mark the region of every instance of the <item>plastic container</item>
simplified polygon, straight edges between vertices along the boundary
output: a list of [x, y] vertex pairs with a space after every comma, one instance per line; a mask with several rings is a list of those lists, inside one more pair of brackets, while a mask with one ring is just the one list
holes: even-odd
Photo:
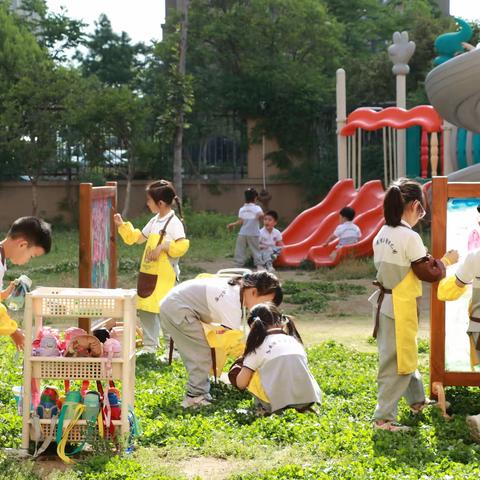
[[15, 386], [11, 388], [15, 399], [18, 416], [23, 414], [23, 397], [22, 393], [23, 391], [23, 387], [19, 386]]
[[30, 278], [25, 275], [21, 275], [19, 278], [14, 281], [16, 285], [10, 295], [6, 301], [7, 308], [12, 311], [16, 311], [20, 310], [24, 307], [25, 301], [25, 297], [26, 293], [30, 292], [32, 281]]

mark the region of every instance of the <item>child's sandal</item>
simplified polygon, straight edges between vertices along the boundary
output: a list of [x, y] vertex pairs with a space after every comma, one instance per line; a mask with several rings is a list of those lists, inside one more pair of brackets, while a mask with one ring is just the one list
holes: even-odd
[[411, 430], [411, 427], [399, 424], [398, 422], [392, 421], [375, 421], [373, 425], [374, 429], [387, 431], [392, 432], [407, 432]]

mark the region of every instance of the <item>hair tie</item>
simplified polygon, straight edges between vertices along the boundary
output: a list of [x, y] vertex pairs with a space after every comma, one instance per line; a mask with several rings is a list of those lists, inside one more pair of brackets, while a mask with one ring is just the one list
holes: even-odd
[[290, 318], [287, 316], [283, 314], [281, 314], [281, 325], [283, 326], [287, 325], [290, 321]]

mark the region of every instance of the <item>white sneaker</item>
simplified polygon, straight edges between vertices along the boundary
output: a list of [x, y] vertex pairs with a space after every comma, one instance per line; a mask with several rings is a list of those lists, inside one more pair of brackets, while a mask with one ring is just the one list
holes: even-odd
[[474, 416], [467, 416], [466, 419], [467, 426], [469, 430], [471, 437], [478, 443], [480, 443], [480, 415], [476, 415]]
[[212, 398], [210, 394], [204, 394], [195, 397], [185, 396], [181, 404], [182, 408], [198, 408], [203, 406], [207, 406], [211, 405], [212, 401]]
[[138, 356], [149, 354], [155, 354], [156, 352], [156, 351], [155, 347], [151, 346], [146, 346], [144, 347], [135, 354]]

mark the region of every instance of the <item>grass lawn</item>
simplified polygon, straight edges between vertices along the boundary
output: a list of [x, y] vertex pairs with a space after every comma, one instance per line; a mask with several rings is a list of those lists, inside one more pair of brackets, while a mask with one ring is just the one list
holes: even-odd
[[[410, 433], [396, 435], [372, 430], [370, 420], [375, 405], [376, 385], [376, 363], [375, 344], [370, 340], [371, 320], [367, 298], [373, 273], [371, 261], [350, 262], [335, 269], [314, 271], [302, 270], [278, 272], [286, 288], [285, 309], [295, 314], [308, 349], [311, 368], [323, 392], [323, 403], [318, 414], [299, 414], [293, 411], [266, 418], [256, 418], [251, 411], [251, 397], [221, 383], [213, 386], [214, 405], [199, 411], [185, 411], [179, 405], [183, 395], [186, 373], [180, 361], [169, 367], [157, 359], [140, 358], [137, 363], [136, 412], [141, 418], [144, 433], [134, 454], [122, 456], [89, 453], [73, 468], [63, 469], [43, 458], [35, 463], [20, 461], [8, 453], [0, 453], [0, 479], [53, 479], [122, 480], [147, 479], [229, 479], [233, 480], [274, 479], [477, 479], [480, 475], [480, 446], [470, 441], [465, 424], [465, 414], [480, 412], [480, 396], [477, 389], [451, 388], [447, 392], [455, 416], [447, 423], [435, 410], [413, 418], [402, 402], [400, 420], [414, 427]], [[229, 218], [210, 214], [190, 215], [188, 224], [192, 247], [181, 264], [185, 279], [205, 270], [214, 271], [221, 266], [231, 266], [235, 235], [226, 233], [225, 226]], [[77, 231], [63, 231], [56, 234], [52, 254], [34, 260], [24, 269], [13, 268], [8, 271], [9, 279], [25, 272], [32, 277], [36, 285], [76, 286], [78, 272]], [[16, 414], [11, 388], [22, 381], [21, 366], [8, 339], [0, 338], [0, 444], [5, 448], [19, 447], [21, 420]], [[119, 287], [132, 287], [142, 247], [127, 247], [120, 245]], [[428, 381], [428, 341], [420, 343], [422, 371]], [[422, 328], [422, 336], [426, 338], [428, 329]]]

